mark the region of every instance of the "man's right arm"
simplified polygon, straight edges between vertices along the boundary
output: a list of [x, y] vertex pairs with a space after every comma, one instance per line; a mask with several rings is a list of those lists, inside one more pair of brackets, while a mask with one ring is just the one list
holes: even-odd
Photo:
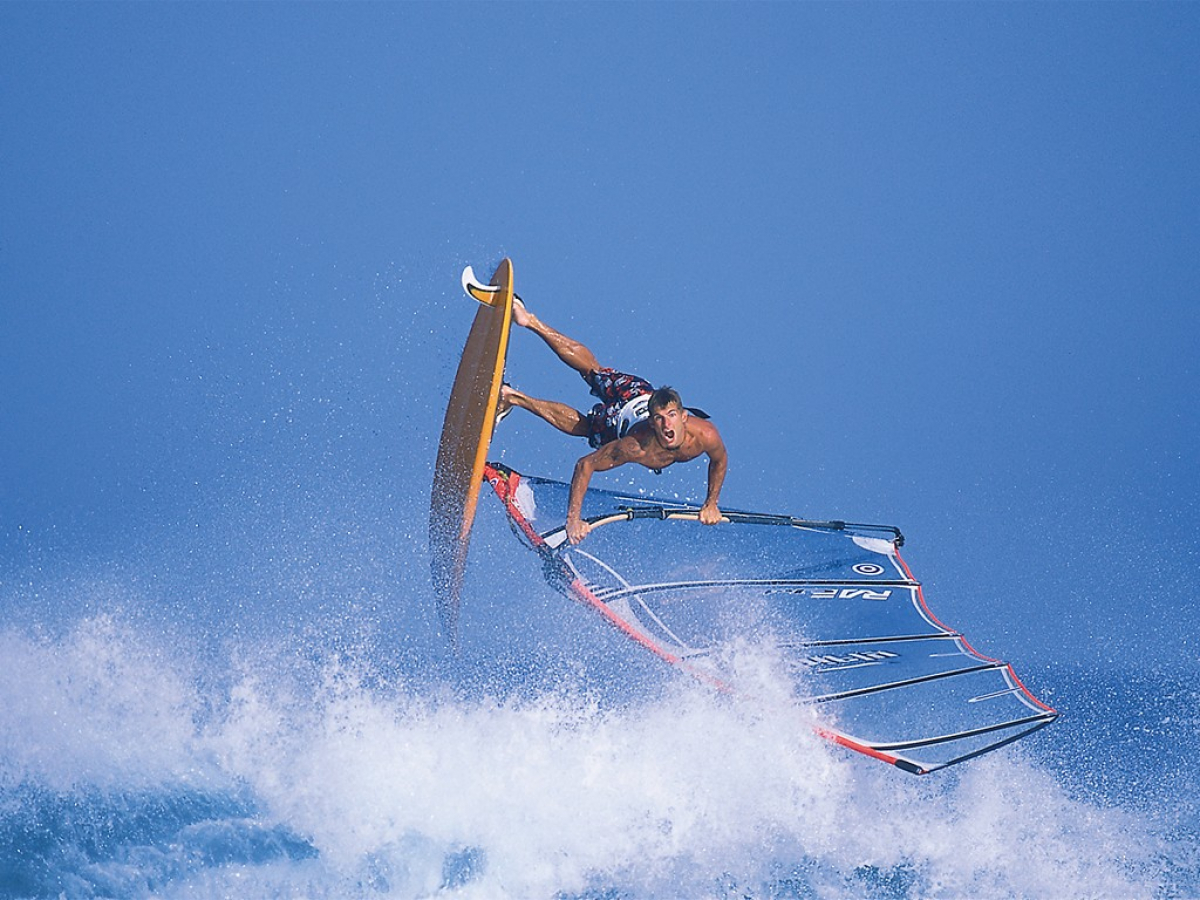
[[570, 487], [569, 500], [566, 522], [567, 535], [572, 544], [578, 544], [587, 536], [591, 526], [581, 519], [582, 502], [595, 468], [592, 458], [596, 453], [592, 453], [580, 458], [575, 465]]
[[581, 519], [582, 505], [592, 474], [597, 471], [606, 471], [631, 461], [640, 452], [641, 448], [637, 441], [628, 436], [617, 441], [606, 444], [595, 451], [580, 458], [576, 463], [571, 481], [566, 524], [567, 535], [572, 544], [579, 544], [587, 535], [592, 527]]

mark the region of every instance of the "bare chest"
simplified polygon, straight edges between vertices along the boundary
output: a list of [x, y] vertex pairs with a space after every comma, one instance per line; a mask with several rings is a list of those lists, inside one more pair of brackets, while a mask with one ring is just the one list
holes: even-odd
[[664, 447], [655, 441], [651, 441], [649, 446], [644, 448], [644, 453], [639, 462], [650, 468], [660, 469], [677, 462], [686, 462], [694, 459], [703, 453], [700, 442], [694, 438], [688, 438], [681, 447], [673, 449]]

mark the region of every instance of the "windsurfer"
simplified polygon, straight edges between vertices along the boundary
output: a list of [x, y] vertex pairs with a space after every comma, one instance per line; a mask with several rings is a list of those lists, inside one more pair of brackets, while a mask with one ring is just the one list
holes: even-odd
[[570, 542], [576, 545], [585, 538], [592, 527], [581, 519], [582, 502], [593, 474], [633, 462], [657, 471], [674, 463], [689, 461], [705, 453], [708, 457], [708, 487], [705, 501], [699, 513], [700, 522], [711, 525], [721, 521], [718, 499], [727, 469], [727, 452], [717, 428], [701, 412], [684, 407], [678, 393], [667, 385], [656, 390], [642, 378], [601, 366], [589, 348], [548, 326], [515, 298], [512, 322], [539, 335], [564, 363], [580, 374], [600, 401], [586, 414], [560, 402], [532, 397], [507, 385], [502, 386], [498, 414], [501, 419], [514, 407], [526, 409], [570, 436], [587, 437], [594, 450], [577, 461], [571, 483], [566, 529]]

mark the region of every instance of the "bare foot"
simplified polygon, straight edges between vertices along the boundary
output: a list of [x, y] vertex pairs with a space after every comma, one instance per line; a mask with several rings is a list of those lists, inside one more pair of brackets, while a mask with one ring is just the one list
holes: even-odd
[[515, 404], [513, 398], [518, 392], [505, 382], [501, 387], [497, 408], [495, 421], [497, 424], [507, 416]]
[[534, 319], [533, 315], [528, 312], [523, 302], [519, 297], [514, 295], [512, 310], [512, 318], [514, 323], [521, 327], [526, 328], [530, 327]]

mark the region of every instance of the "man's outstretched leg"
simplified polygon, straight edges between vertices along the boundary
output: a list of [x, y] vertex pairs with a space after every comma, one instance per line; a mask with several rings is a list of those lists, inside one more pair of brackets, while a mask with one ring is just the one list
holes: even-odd
[[554, 401], [531, 397], [505, 384], [501, 387], [499, 410], [501, 416], [514, 406], [528, 410], [568, 435], [577, 436], [587, 436], [589, 432], [587, 420], [583, 414], [568, 405]]
[[[513, 322], [519, 326], [529, 329], [542, 338], [563, 362], [586, 378], [601, 368], [594, 354], [584, 345], [564, 335], [543, 322], [532, 313], [528, 311], [521, 300], [514, 298], [513, 309]], [[545, 416], [548, 421], [553, 421]], [[578, 432], [568, 431], [573, 434]]]

